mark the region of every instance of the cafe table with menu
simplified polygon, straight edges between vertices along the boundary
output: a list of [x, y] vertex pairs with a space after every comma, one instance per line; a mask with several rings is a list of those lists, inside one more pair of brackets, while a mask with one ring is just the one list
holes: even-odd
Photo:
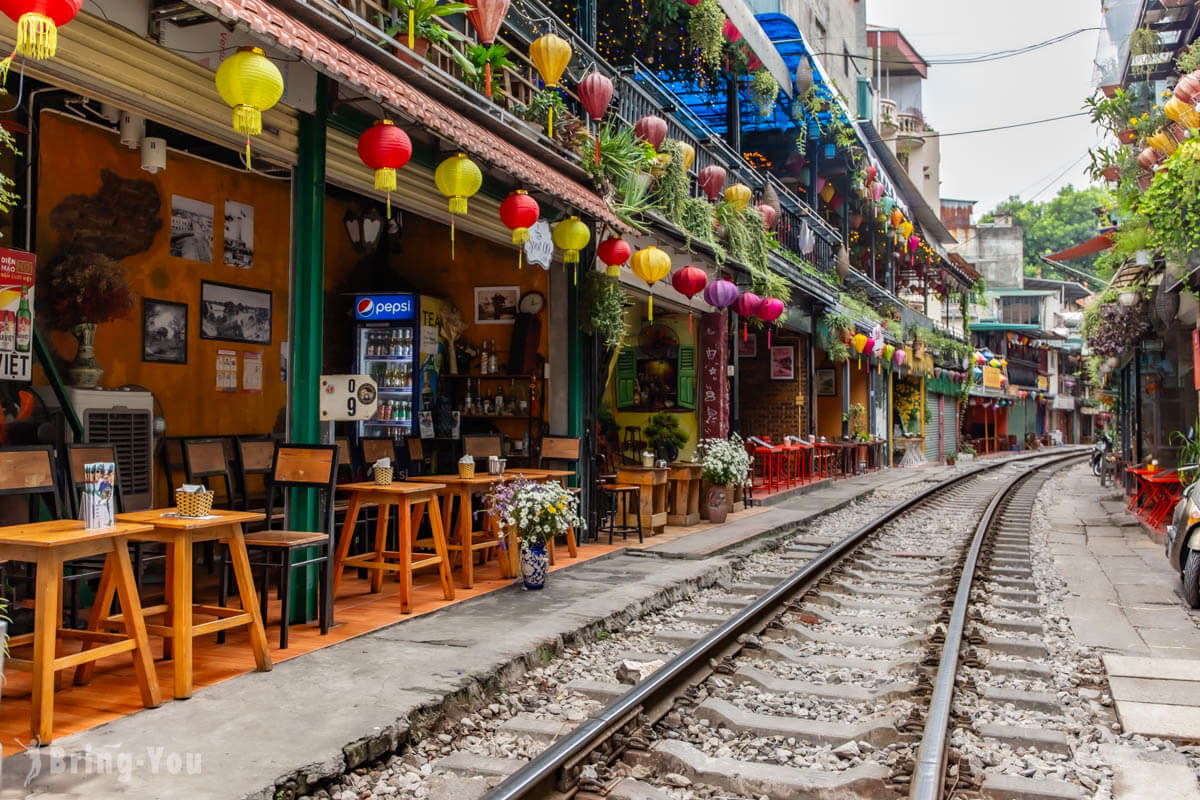
[[[451, 600], [455, 598], [441, 512], [436, 494], [444, 484], [395, 481], [390, 483], [363, 482], [340, 485], [338, 489], [349, 494], [348, 505], [335, 554], [333, 597], [337, 597], [345, 568], [350, 567], [370, 570], [370, 592], [381, 592], [384, 572], [399, 573], [401, 613], [411, 613], [413, 571], [424, 567], [438, 566], [444, 599]], [[360, 508], [371, 505], [378, 506], [375, 541], [367, 553], [348, 555]], [[427, 514], [434, 555], [413, 554], [414, 541]], [[387, 551], [386, 544], [390, 509], [395, 505], [399, 542], [399, 551]]]
[[[59, 670], [94, 664], [95, 660], [131, 651], [135, 677], [144, 707], [156, 707], [162, 702], [127, 544], [131, 536], [151, 531], [150, 525], [122, 522], [88, 531], [80, 520], [59, 520], [0, 527], [0, 559], [36, 564], [36, 589], [33, 633], [10, 637], [7, 646], [14, 655], [8, 659], [7, 667], [32, 670], [31, 737], [42, 745], [52, 740], [55, 675]], [[123, 614], [120, 621], [121, 632], [78, 631], [61, 628], [63, 563], [100, 554], [106, 557], [102, 578], [119, 597]], [[84, 648], [66, 655], [58, 650], [61, 641], [67, 639], [82, 640]], [[32, 659], [16, 658], [16, 650], [32, 644]]]
[[[195, 637], [244, 626], [249, 630], [249, 643], [259, 671], [271, 671], [272, 665], [243, 534], [243, 525], [265, 520], [261, 513], [214, 509], [203, 517], [182, 517], [175, 508], [147, 510], [117, 514], [117, 521], [147, 526], [148, 530], [132, 535], [131, 540], [166, 544], [166, 603], [142, 610], [146, 617], [164, 615], [164, 624], [147, 624], [149, 634], [165, 638], [164, 649], [173, 660], [174, 699], [188, 699], [193, 693], [193, 641]], [[236, 608], [193, 603], [193, 545], [211, 541], [227, 544], [241, 606]], [[111, 605], [112, 588], [102, 577], [88, 625], [91, 632], [112, 625], [117, 619], [106, 615]], [[90, 676], [91, 664], [77, 670], [76, 682], [86, 682]], [[214, 618], [195, 622], [196, 615]]]

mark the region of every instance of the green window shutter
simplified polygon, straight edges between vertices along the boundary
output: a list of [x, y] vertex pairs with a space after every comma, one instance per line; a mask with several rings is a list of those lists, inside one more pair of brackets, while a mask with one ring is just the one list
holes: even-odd
[[636, 352], [634, 348], [622, 348], [618, 355], [616, 367], [616, 404], [618, 408], [628, 408], [634, 406], [634, 398], [637, 376]]
[[691, 409], [696, 409], [696, 354], [694, 346], [679, 346], [678, 353], [677, 378], [677, 402], [680, 407]]

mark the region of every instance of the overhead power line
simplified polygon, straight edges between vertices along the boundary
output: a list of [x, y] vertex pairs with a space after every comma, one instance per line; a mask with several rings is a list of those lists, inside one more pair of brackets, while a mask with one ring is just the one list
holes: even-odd
[[[1005, 59], [1033, 52], [1065, 41], [1083, 33], [1104, 30], [1100, 27], [1086, 27], [1067, 32], [1043, 41], [1019, 47], [1000, 50], [974, 55], [950, 54], [921, 58], [922, 62], [929, 66], [975, 64]], [[856, 61], [876, 62], [874, 55], [860, 55], [844, 52], [821, 51], [810, 54], [816, 56], [846, 57]], [[913, 62], [903, 59], [879, 59], [880, 63], [886, 65], [911, 66]]]

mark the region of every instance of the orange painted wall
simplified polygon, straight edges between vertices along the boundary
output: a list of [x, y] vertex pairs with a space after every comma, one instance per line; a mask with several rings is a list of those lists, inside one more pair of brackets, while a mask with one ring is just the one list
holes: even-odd
[[[50, 112], [40, 115], [40, 147], [38, 163], [37, 250], [39, 266], [50, 262], [60, 251], [59, 235], [49, 224], [49, 214], [68, 194], [94, 194], [100, 186], [100, 169], [107, 168], [126, 178], [152, 181], [160, 193], [162, 226], [149, 249], [122, 261], [136, 304], [127, 318], [99, 325], [96, 344], [97, 358], [105, 370], [102, 386], [137, 384], [152, 390], [162, 405], [168, 436], [269, 433], [286, 398], [286, 387], [279, 379], [280, 343], [287, 338], [290, 231], [290, 184], [219, 166], [197, 158], [169, 152], [167, 169], [155, 175], [140, 170], [140, 153], [121, 146], [116, 134]], [[267, 346], [199, 339], [201, 279], [272, 291], [272, 342]], [[188, 303], [188, 363], [184, 365], [151, 363], [141, 361], [141, 297]], [[213, 263], [201, 263], [169, 255], [171, 197], [173, 193], [214, 205]], [[222, 265], [223, 206], [227, 199], [254, 206], [254, 264], [249, 270]], [[239, 353], [239, 392], [225, 393], [215, 391], [215, 362], [217, 349], [233, 349]], [[240, 390], [241, 353], [247, 350], [263, 352], [263, 392], [249, 393]], [[61, 332], [53, 334], [54, 350], [67, 361], [75, 356], [74, 338]]]
[[827, 369], [833, 369], [835, 374], [835, 394], [831, 396], [817, 396], [817, 435], [828, 440], [840, 440], [842, 427], [842, 392], [843, 388], [842, 363], [834, 364], [829, 361], [824, 351], [817, 349], [816, 354], [816, 370]]

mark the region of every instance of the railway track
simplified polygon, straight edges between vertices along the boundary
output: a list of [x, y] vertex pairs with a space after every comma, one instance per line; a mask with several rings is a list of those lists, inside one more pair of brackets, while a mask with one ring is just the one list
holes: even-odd
[[[1049, 472], [1086, 454], [1078, 451], [987, 466], [930, 487], [870, 521], [859, 519], [848, 537], [829, 529], [845, 521], [845, 512], [793, 538], [780, 551], [752, 556], [721, 586], [706, 590], [524, 676], [525, 691], [516, 691], [394, 762], [386, 791], [367, 795], [436, 800], [525, 800], [575, 797], [581, 800], [676, 800], [682, 798], [882, 798], [1071, 797], [1075, 784], [1036, 770], [1029, 775], [994, 775], [973, 753], [988, 747], [1055, 758], [1064, 737], [1054, 731], [1055, 697], [1042, 686], [1049, 678], [1027, 538], [1033, 499]], [[1045, 716], [1045, 724], [1027, 730], [1001, 724], [978, 725], [955, 701], [964, 694], [1000, 709], [1026, 708]]]

